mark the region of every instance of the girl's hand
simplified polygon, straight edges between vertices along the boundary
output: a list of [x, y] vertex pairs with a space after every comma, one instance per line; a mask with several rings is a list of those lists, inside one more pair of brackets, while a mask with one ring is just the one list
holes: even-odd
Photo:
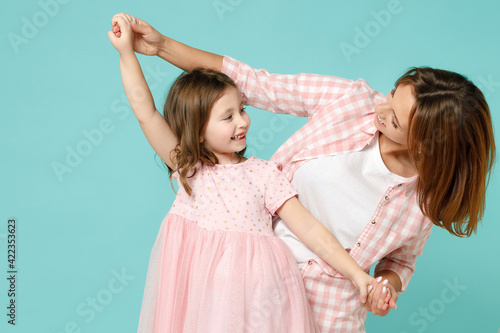
[[133, 53], [133, 47], [134, 35], [132, 31], [131, 24], [133, 22], [134, 18], [126, 13], [120, 13], [113, 16], [112, 21], [112, 29], [108, 32], [108, 36], [111, 42], [117, 51], [121, 54], [130, 52]]
[[364, 305], [365, 309], [371, 312], [375, 315], [384, 316], [388, 314], [391, 309], [397, 309], [396, 302], [398, 298], [398, 294], [394, 288], [388, 281], [389, 280], [384, 280], [380, 277], [373, 280], [369, 288], [370, 292], [368, 296], [367, 301]]
[[[128, 14], [120, 13], [119, 15], [127, 18], [131, 25], [132, 32], [133, 36], [133, 51], [146, 55], [152, 56], [156, 56], [160, 50], [163, 44], [166, 40], [166, 38], [146, 22], [140, 19], [134, 17]], [[120, 27], [114, 24], [111, 31], [119, 37], [120, 37]]]
[[366, 303], [371, 290], [369, 287], [370, 287], [372, 282], [373, 282], [374, 278], [364, 272], [362, 272], [355, 276], [352, 280], [353, 282], [360, 292], [359, 300], [363, 305]]

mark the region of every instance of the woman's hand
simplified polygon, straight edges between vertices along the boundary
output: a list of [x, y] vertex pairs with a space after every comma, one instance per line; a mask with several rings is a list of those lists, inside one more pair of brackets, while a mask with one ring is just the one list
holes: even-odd
[[[133, 34], [133, 51], [146, 55], [153, 56], [159, 55], [158, 54], [163, 45], [166, 41], [166, 37], [161, 34], [150, 25], [146, 22], [140, 19], [134, 17], [128, 14], [122, 13], [117, 15], [122, 15], [128, 18], [131, 25], [132, 30]], [[112, 31], [115, 33], [119, 33], [119, 27], [113, 27]]]
[[367, 302], [363, 304], [366, 309], [371, 312], [375, 315], [384, 316], [388, 314], [391, 309], [397, 309], [396, 302], [399, 296], [393, 286], [389, 283], [387, 279], [384, 280], [381, 276], [376, 279], [375, 278], [369, 287], [368, 286], [369, 292]]
[[115, 48], [120, 54], [127, 53], [133, 53], [133, 47], [134, 35], [131, 26], [131, 22], [133, 18], [129, 15], [122, 13], [120, 13], [113, 16], [112, 21], [112, 29], [108, 32], [108, 36], [111, 42]]
[[[223, 57], [219, 55], [196, 49], [174, 40], [163, 35], [146, 22], [142, 20], [121, 12], [119, 15], [125, 17], [130, 23], [133, 38], [132, 41], [133, 51], [142, 54], [150, 56], [157, 56], [174, 65], [186, 71], [191, 71], [197, 68], [203, 68], [210, 69], [221, 72], [223, 63]], [[114, 25], [111, 31], [118, 38], [122, 32], [120, 26]]]

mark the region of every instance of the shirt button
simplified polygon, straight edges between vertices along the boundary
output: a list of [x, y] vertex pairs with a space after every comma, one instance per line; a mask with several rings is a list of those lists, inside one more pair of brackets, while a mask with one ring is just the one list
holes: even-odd
[[356, 243], [356, 246], [359, 247], [361, 246], [361, 243], [357, 242], [359, 243]]
[[385, 200], [389, 200], [389, 196], [385, 196]]
[[308, 265], [312, 265], [313, 262], [310, 260], [308, 261]]
[[377, 221], [373, 220], [372, 219], [371, 224], [376, 224], [376, 222]]

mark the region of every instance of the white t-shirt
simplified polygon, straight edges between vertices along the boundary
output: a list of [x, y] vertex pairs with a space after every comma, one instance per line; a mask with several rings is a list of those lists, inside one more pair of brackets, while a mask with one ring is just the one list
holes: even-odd
[[[337, 239], [344, 248], [349, 251], [363, 231], [388, 187], [407, 182], [409, 178], [404, 178], [389, 171], [383, 162], [379, 149], [378, 136], [376, 134], [371, 143], [359, 151], [345, 154], [313, 159], [304, 163], [295, 172], [292, 183], [299, 195], [299, 200], [311, 214], [317, 218]], [[275, 227], [275, 232], [290, 248], [300, 266], [317, 255], [310, 250], [290, 231], [282, 221], [279, 219]]]

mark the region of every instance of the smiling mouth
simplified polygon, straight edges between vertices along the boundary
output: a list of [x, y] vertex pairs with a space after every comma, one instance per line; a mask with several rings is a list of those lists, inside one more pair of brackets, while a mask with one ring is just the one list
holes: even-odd
[[382, 120], [378, 114], [377, 117], [380, 124], [381, 122], [381, 126], [382, 125], [385, 127], [386, 126], [384, 122]]
[[244, 133], [243, 135], [240, 135], [232, 137], [231, 139], [235, 140], [239, 140], [245, 138], [245, 137]]

